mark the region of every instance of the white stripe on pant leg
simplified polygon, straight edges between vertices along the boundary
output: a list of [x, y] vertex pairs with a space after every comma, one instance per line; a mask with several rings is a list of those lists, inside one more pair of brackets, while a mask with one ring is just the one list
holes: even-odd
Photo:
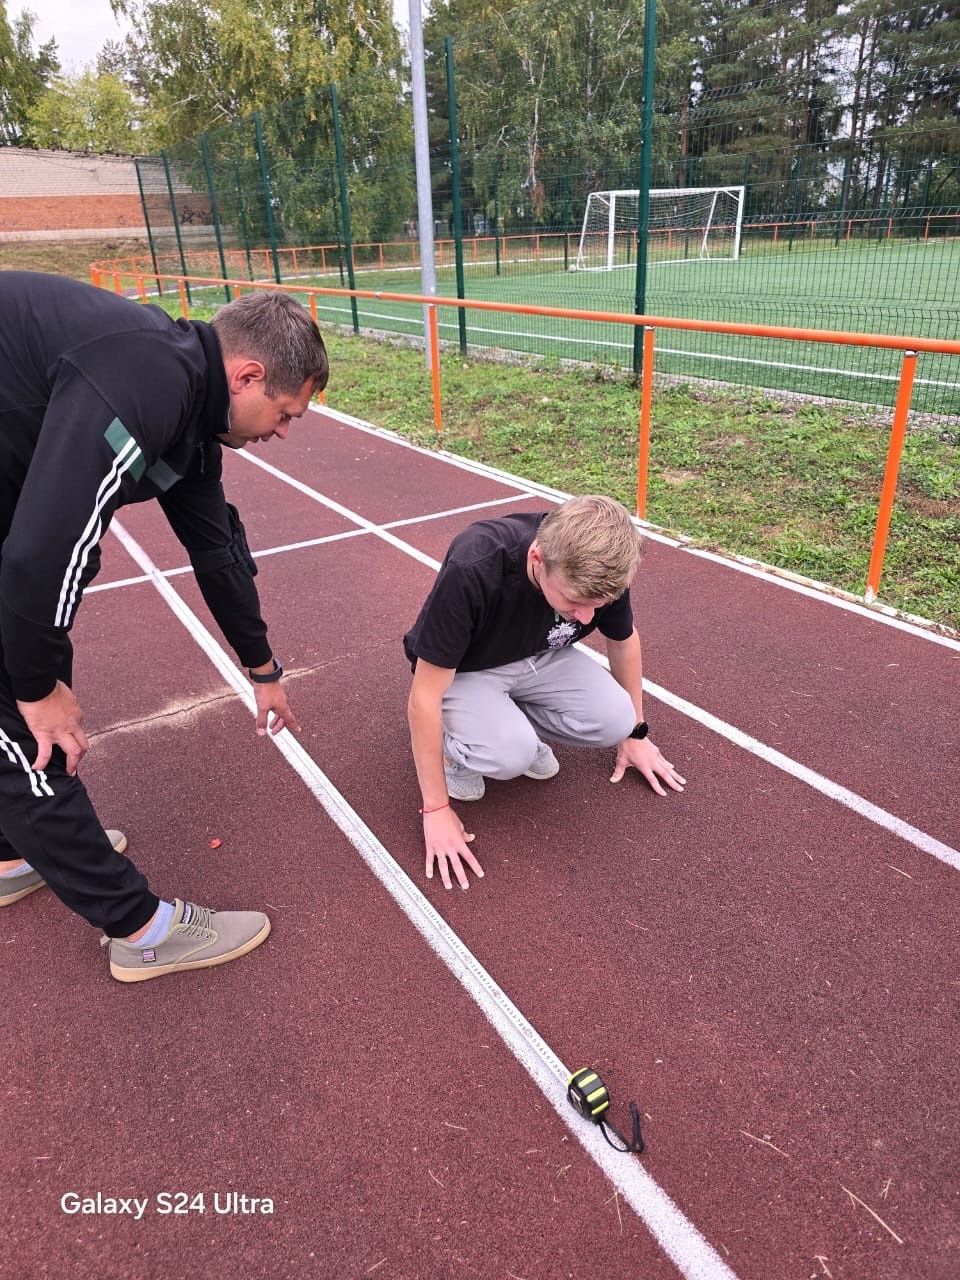
[[22, 750], [19, 745], [0, 728], [0, 742], [11, 763], [20, 765], [28, 776], [34, 797], [40, 798], [44, 795], [53, 796], [54, 792], [46, 778], [45, 773], [36, 774], [29, 766]]

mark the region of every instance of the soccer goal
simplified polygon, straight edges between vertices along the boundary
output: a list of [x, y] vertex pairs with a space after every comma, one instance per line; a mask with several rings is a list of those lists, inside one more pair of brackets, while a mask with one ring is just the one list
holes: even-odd
[[[731, 187], [651, 189], [647, 248], [648, 263], [719, 259], [734, 260], [739, 257], [744, 199], [744, 186]], [[638, 228], [639, 191], [635, 190], [592, 191], [588, 197], [576, 261], [570, 270], [607, 271], [635, 263]]]

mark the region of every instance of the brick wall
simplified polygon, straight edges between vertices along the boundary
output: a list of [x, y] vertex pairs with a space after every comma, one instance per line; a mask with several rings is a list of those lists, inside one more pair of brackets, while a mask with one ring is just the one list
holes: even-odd
[[25, 232], [88, 231], [95, 232], [124, 230], [130, 235], [146, 235], [140, 200], [138, 195], [59, 195], [55, 196], [0, 196], [0, 233]]
[[69, 152], [0, 147], [0, 239], [19, 239], [101, 237], [145, 235], [136, 170], [130, 157], [77, 155]]

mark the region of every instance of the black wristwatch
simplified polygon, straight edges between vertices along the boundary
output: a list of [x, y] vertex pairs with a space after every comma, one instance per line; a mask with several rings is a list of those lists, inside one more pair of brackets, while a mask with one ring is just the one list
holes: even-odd
[[284, 674], [283, 668], [275, 658], [273, 660], [274, 666], [272, 671], [264, 674], [256, 674], [250, 669], [248, 669], [248, 676], [253, 683], [262, 684], [266, 684], [276, 682], [280, 680]]
[[634, 739], [641, 740], [647, 737], [649, 732], [649, 728], [648, 724], [645, 720], [638, 723], [627, 737]]

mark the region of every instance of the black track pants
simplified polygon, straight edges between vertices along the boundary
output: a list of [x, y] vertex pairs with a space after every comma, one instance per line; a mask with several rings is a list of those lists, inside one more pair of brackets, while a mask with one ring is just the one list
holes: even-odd
[[[0, 859], [24, 858], [44, 879], [65, 905], [111, 937], [124, 937], [140, 929], [156, 911], [159, 899], [149, 891], [145, 878], [127, 858], [113, 851], [79, 776], [67, 776], [65, 754], [56, 746], [46, 770], [37, 772], [29, 767], [36, 757], [36, 744], [16, 705], [0, 653]], [[69, 648], [59, 678], [69, 686], [71, 659]]]

